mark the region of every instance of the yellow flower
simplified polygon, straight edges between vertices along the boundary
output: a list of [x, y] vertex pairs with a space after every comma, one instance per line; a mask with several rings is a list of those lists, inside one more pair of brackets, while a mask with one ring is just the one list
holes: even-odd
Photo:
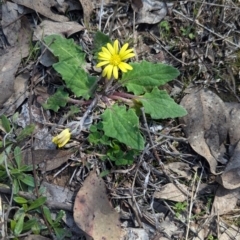
[[64, 130], [61, 133], [54, 137], [53, 136], [52, 142], [56, 144], [60, 148], [62, 147], [70, 140], [71, 134], [68, 128]]
[[102, 73], [103, 77], [107, 76], [108, 79], [110, 79], [113, 73], [114, 78], [118, 80], [118, 73], [119, 69], [123, 72], [127, 72], [127, 70], [131, 70], [134, 68], [125, 62], [126, 60], [135, 56], [134, 52], [133, 54], [133, 49], [127, 49], [129, 44], [128, 43], [124, 44], [122, 48], [119, 51], [119, 44], [118, 40], [115, 40], [113, 45], [109, 44], [108, 42], [107, 47], [102, 47], [102, 51], [98, 53], [98, 60], [100, 61], [97, 65], [97, 67], [101, 67], [105, 65], [106, 65]]

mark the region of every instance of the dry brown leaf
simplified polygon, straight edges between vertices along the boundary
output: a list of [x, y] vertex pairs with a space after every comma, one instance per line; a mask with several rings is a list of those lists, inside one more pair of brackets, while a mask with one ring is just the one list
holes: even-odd
[[75, 33], [83, 30], [84, 28], [83, 26], [76, 22], [65, 22], [63, 23], [55, 22], [48, 20], [43, 20], [40, 25], [37, 26], [34, 32], [34, 35], [33, 40], [37, 40], [41, 39], [46, 36], [54, 34], [60, 34], [60, 35], [69, 37], [71, 35]]
[[55, 0], [40, 0], [36, 1], [28, 0], [13, 0], [13, 2], [18, 3], [16, 4], [22, 5], [31, 9], [52, 20], [61, 22], [65, 22], [69, 20], [68, 18], [62, 15], [56, 14], [52, 11], [51, 12], [52, 7], [58, 8], [59, 6]]
[[84, 14], [84, 18], [85, 24], [89, 25], [87, 24], [89, 24], [91, 15], [94, 9], [94, 5], [92, 1], [86, 0], [79, 0], [82, 6]]
[[[176, 184], [170, 183], [169, 183], [165, 185], [158, 191], [155, 191], [154, 196], [154, 198], [160, 199], [164, 199], [173, 201], [178, 202], [182, 202], [186, 200], [187, 200], [187, 196], [183, 193], [187, 193], [188, 191], [186, 186], [182, 184], [178, 184], [179, 188], [174, 185]], [[180, 188], [181, 190], [178, 189]]]
[[63, 164], [64, 163], [68, 161], [68, 160], [71, 156], [73, 152], [72, 151], [58, 150], [48, 150], [42, 149], [32, 150], [32, 154], [30, 149], [27, 149], [27, 150], [23, 152], [23, 164], [30, 165], [28, 164], [32, 164], [32, 158], [33, 156], [36, 165], [39, 165], [40, 170], [44, 172], [47, 171], [53, 170], [57, 168]]
[[121, 235], [121, 230], [119, 218], [119, 214], [112, 208], [107, 197], [105, 184], [102, 178], [98, 177], [95, 172], [91, 172], [89, 176], [85, 180], [83, 184], [76, 197], [74, 205], [74, 219], [79, 228], [84, 231], [87, 235], [91, 237], [95, 240], [110, 239], [115, 240], [119, 240]]
[[240, 188], [234, 189], [232, 190], [226, 189], [222, 186], [220, 184], [216, 192], [212, 208], [212, 214], [219, 215], [227, 214], [228, 213], [232, 211], [235, 207], [237, 203], [238, 199], [240, 199]]
[[168, 2], [166, 7], [166, 3], [157, 1], [155, 0], [142, 0], [143, 6], [141, 7], [139, 3], [140, 8], [138, 9], [140, 9], [137, 14], [137, 18], [136, 22], [137, 24], [142, 23], [155, 24], [160, 22], [167, 14], [167, 7], [170, 7], [172, 6], [172, 4], [168, 4]]
[[5, 114], [6, 116], [13, 115], [18, 107], [19, 107], [28, 96], [29, 95], [29, 91], [27, 90], [27, 86], [28, 80], [30, 76], [29, 72], [25, 73], [24, 73], [17, 76], [14, 82], [14, 92], [11, 96], [7, 101], [3, 103], [3, 108], [0, 112], [0, 115]]
[[27, 20], [24, 16], [21, 20], [21, 28], [18, 34], [16, 33], [18, 36], [18, 44], [15, 46], [7, 50], [5, 54], [1, 56], [0, 61], [0, 82], [1, 88], [0, 103], [0, 107], [2, 107], [2, 104], [13, 94], [14, 90], [14, 85], [15, 75], [17, 71], [22, 58], [26, 57], [28, 55], [30, 46], [29, 44], [31, 37], [31, 31]]
[[240, 187], [240, 163], [239, 159], [240, 153], [240, 143], [239, 141], [236, 147], [235, 147], [233, 155], [230, 160], [221, 176], [219, 176], [218, 181], [221, 185], [222, 185], [227, 189], [235, 189]]
[[207, 160], [210, 166], [211, 173], [216, 173], [217, 162], [226, 163], [226, 159], [224, 157], [225, 151], [224, 142], [227, 137], [228, 126], [227, 121], [227, 112], [225, 109], [225, 105], [221, 99], [217, 95], [210, 91], [205, 89], [199, 90], [194, 89], [191, 93], [187, 95], [182, 99], [181, 104], [187, 110], [188, 114], [180, 120], [185, 126], [184, 130], [190, 144], [193, 149]]
[[177, 174], [179, 175], [177, 176], [183, 177], [189, 180], [191, 179], [191, 177], [192, 173], [191, 175], [189, 164], [182, 162], [172, 162], [174, 163], [169, 163], [165, 165], [165, 168], [167, 168], [172, 171], [176, 173]]
[[228, 115], [229, 119], [228, 121], [229, 127], [228, 126], [230, 144], [233, 146], [239, 141], [240, 137], [240, 127], [239, 129], [240, 123], [240, 117], [239, 119], [240, 113], [240, 104], [238, 103], [225, 103], [226, 110], [228, 111]]
[[20, 31], [21, 25], [21, 19], [19, 19], [18, 12], [18, 5], [7, 1], [8, 2], [3, 3], [2, 6], [2, 19], [1, 23], [3, 30], [4, 34], [6, 37], [8, 41], [11, 46], [14, 46], [18, 39], [18, 34], [16, 34]]

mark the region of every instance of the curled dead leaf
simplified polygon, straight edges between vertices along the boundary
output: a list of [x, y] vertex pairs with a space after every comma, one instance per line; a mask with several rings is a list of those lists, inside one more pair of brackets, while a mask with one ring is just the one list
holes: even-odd
[[226, 150], [224, 144], [227, 137], [228, 129], [228, 120], [227, 113], [224, 102], [215, 94], [209, 90], [201, 89], [203, 90], [193, 89], [191, 93], [186, 95], [181, 102], [181, 106], [182, 104], [189, 114], [179, 120], [185, 125], [184, 131], [192, 148], [199, 154], [205, 158], [209, 162], [211, 173], [216, 173], [217, 162], [221, 162], [223, 164], [227, 162], [224, 156]]

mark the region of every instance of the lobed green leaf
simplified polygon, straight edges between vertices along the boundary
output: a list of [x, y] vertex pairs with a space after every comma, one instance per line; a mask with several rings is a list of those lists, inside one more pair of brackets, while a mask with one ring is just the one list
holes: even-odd
[[159, 63], [155, 64], [145, 61], [143, 61], [139, 63], [130, 63], [130, 64], [133, 68], [134, 69], [123, 74], [122, 78], [120, 81], [124, 87], [125, 86], [126, 86], [129, 92], [133, 92], [136, 95], [142, 94], [145, 92], [151, 91], [153, 87], [157, 87], [166, 83], [172, 80], [178, 76], [179, 75], [179, 71], [175, 68], [171, 66], [165, 64]]
[[73, 65], [63, 61], [57, 63], [53, 65], [54, 69], [59, 73], [60, 73], [65, 82], [67, 87], [72, 90], [73, 93], [78, 97], [84, 97], [85, 99], [89, 99], [90, 95], [90, 90], [93, 86], [96, 80], [96, 77], [88, 76], [84, 69], [78, 67], [80, 66], [76, 65]]
[[127, 111], [125, 106], [123, 106], [113, 105], [112, 108], [107, 109], [101, 116], [103, 120], [103, 130], [106, 136], [108, 136], [116, 139], [120, 142], [125, 144], [129, 147], [134, 148], [132, 149], [143, 150], [144, 148], [144, 140], [140, 132], [139, 127], [139, 120], [134, 110], [130, 109]]
[[174, 102], [174, 100], [170, 97], [166, 91], [160, 90], [156, 87], [151, 91], [153, 92], [149, 93], [146, 93], [143, 95], [136, 98], [143, 104], [145, 112], [149, 114], [154, 119], [160, 119], [173, 118], [185, 116], [187, 112], [183, 107]]
[[67, 103], [69, 96], [69, 94], [63, 90], [65, 88], [61, 87], [57, 89], [57, 91], [54, 95], [50, 96], [48, 100], [47, 99], [47, 103], [43, 104], [44, 109], [50, 109], [56, 112], [58, 111], [60, 107], [65, 107]]
[[67, 39], [55, 34], [56, 35], [51, 35], [44, 38], [45, 43], [46, 43], [51, 50], [54, 55], [59, 58], [59, 62], [63, 61], [71, 65], [79, 66], [79, 67], [83, 65], [85, 62], [85, 54], [82, 50], [81, 47], [76, 44], [75, 43], [73, 39]]

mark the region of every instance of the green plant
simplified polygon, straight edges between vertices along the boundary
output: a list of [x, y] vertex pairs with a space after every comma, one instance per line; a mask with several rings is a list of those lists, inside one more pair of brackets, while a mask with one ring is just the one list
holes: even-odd
[[187, 207], [187, 202], [177, 202], [173, 207], [173, 208], [175, 211], [176, 217], [179, 218], [181, 214], [185, 211], [186, 211]]
[[100, 159], [104, 160], [108, 159], [115, 163], [115, 165], [130, 165], [132, 164], [134, 160], [134, 156], [138, 155], [139, 151], [133, 149], [131, 150], [127, 149], [126, 146], [125, 146], [115, 139], [106, 136], [103, 132], [103, 126], [102, 122], [98, 122], [100, 123], [91, 126], [90, 129], [90, 133], [88, 137], [88, 141], [93, 145], [98, 147], [101, 152]]
[[45, 226], [41, 223], [40, 218], [38, 213], [39, 211], [39, 207], [43, 205], [46, 201], [46, 197], [39, 197], [38, 199], [34, 200], [28, 200], [22, 197], [16, 196], [15, 195], [14, 200], [14, 201], [21, 206], [18, 209], [14, 214], [12, 219], [10, 219], [10, 229], [12, 233], [15, 237], [17, 237], [21, 234], [30, 230], [35, 234], [39, 234], [41, 229], [42, 230], [46, 229], [46, 226]]
[[[75, 96], [83, 99], [81, 104], [89, 104], [89, 109], [84, 115], [83, 119], [92, 111], [94, 110], [99, 100], [105, 102], [106, 107], [100, 116], [102, 125], [101, 133], [101, 137], [107, 141], [110, 148], [107, 154], [113, 159], [129, 157], [125, 153], [125, 149], [139, 151], [144, 149], [145, 140], [140, 129], [140, 108], [144, 108], [144, 112], [152, 119], [162, 119], [179, 117], [187, 114], [186, 110], [175, 102], [166, 91], [158, 90], [160, 86], [174, 79], [179, 75], [179, 71], [171, 66], [159, 63], [155, 64], [146, 61], [126, 63], [126, 60], [134, 56], [133, 49], [128, 49], [128, 45], [126, 42], [120, 50], [116, 39], [113, 44], [108, 42], [105, 48], [105, 45], [108, 38], [102, 34], [98, 34], [95, 51], [98, 49], [102, 42], [101, 52], [98, 53], [99, 67], [104, 66], [103, 73], [105, 80], [104, 82], [99, 82], [96, 77], [89, 74], [85, 71], [85, 55], [81, 48], [71, 39], [65, 39], [58, 35], [49, 36], [44, 38], [45, 42], [59, 61], [52, 66], [62, 77], [66, 84], [67, 91], [63, 88], [57, 91], [44, 106], [47, 109], [51, 109], [57, 111], [62, 106], [74, 102], [69, 96], [69, 90], [73, 92]], [[78, 134], [81, 130], [83, 121], [82, 119], [78, 125], [71, 129], [71, 134]], [[114, 101], [113, 105], [108, 104], [110, 100]], [[118, 74], [120, 69], [123, 74]]]
[[0, 154], [0, 178], [3, 183], [6, 180], [9, 184], [9, 178], [10, 178], [13, 191], [14, 194], [18, 193], [19, 189], [23, 190], [27, 187], [34, 188], [34, 181], [33, 177], [26, 172], [30, 172], [33, 169], [31, 165], [26, 165], [22, 164], [22, 155], [20, 147], [14, 145], [20, 142], [32, 133], [34, 129], [33, 125], [28, 126], [19, 133], [17, 137], [14, 138], [11, 134], [12, 130], [13, 130], [14, 126], [12, 126], [10, 122], [5, 115], [2, 115], [1, 120], [1, 124], [5, 130], [6, 134], [2, 143], [5, 148], [3, 150]]
[[182, 32], [182, 35], [188, 37], [192, 40], [196, 37], [195, 36], [194, 29], [190, 26], [185, 28], [184, 27], [180, 27], [180, 31]]
[[71, 237], [71, 233], [62, 227], [62, 222], [61, 224], [62, 219], [65, 214], [66, 213], [62, 210], [59, 211], [54, 220], [53, 221], [51, 213], [48, 207], [44, 206], [43, 207], [43, 211], [46, 218], [51, 227], [53, 228], [56, 235], [57, 240], [61, 240], [66, 238], [67, 237]]

